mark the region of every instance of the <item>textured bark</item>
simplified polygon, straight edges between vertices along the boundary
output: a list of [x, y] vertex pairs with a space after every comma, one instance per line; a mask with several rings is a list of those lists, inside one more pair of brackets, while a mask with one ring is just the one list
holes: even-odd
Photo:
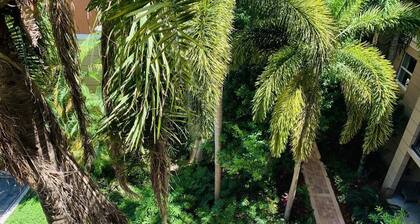
[[[78, 166], [69, 153], [67, 143], [57, 123], [51, 110], [24, 71], [23, 66], [19, 68], [4, 61], [0, 60], [0, 156], [5, 162], [6, 169], [21, 182], [30, 186], [38, 195], [49, 223], [127, 223], [126, 219], [101, 193], [98, 188], [92, 181]], [[17, 62], [16, 54], [11, 44], [11, 40], [2, 17], [0, 17], [0, 53]]]
[[168, 224], [168, 207], [169, 185], [169, 169], [170, 163], [169, 159], [167, 155], [167, 148], [166, 150], [167, 145], [164, 140], [160, 139], [154, 144], [150, 153], [151, 179], [152, 185], [154, 192], [155, 197], [160, 211], [161, 219], [161, 224]]
[[[221, 178], [222, 172], [219, 160], [219, 153], [221, 149], [221, 142], [220, 138], [222, 129], [223, 115], [223, 106], [222, 97], [221, 97], [218, 103], [216, 114], [214, 135], [215, 147], [215, 157], [214, 161], [215, 169], [215, 180], [214, 185], [215, 183], [215, 188], [214, 195], [216, 201], [220, 198], [221, 182]], [[223, 86], [221, 92], [223, 93]]]
[[81, 136], [84, 149], [84, 162], [87, 170], [91, 170], [91, 167], [95, 153], [87, 130], [87, 122], [85, 114], [86, 109], [85, 106], [85, 100], [81, 92], [78, 78], [80, 74], [80, 66], [78, 60], [78, 48], [75, 33], [75, 27], [73, 19], [73, 14], [71, 10], [71, 5], [72, 1], [68, 0], [50, 0], [50, 17], [53, 32], [59, 55], [64, 68], [64, 76], [68, 84], [70, 89], [73, 106], [77, 116], [80, 134]]
[[387, 59], [391, 61], [393, 61], [395, 59], [397, 52], [398, 45], [400, 37], [400, 33], [399, 35], [398, 33], [394, 35], [392, 39], [390, 47], [388, 52]]
[[123, 144], [121, 139], [117, 136], [111, 136], [110, 139], [111, 143], [110, 144], [110, 149], [112, 160], [113, 168], [115, 172], [116, 178], [122, 190], [132, 196], [135, 196], [136, 194], [129, 186], [127, 177], [126, 172], [126, 167], [124, 159], [124, 157], [121, 153], [121, 148]]

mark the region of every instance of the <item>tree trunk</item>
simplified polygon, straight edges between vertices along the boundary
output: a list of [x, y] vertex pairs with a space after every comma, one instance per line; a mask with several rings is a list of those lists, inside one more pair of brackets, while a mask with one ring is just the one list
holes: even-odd
[[120, 140], [119, 136], [112, 135], [110, 138], [110, 147], [109, 145], [112, 161], [112, 165], [114, 169], [116, 178], [122, 190], [127, 193], [131, 196], [135, 196], [137, 195], [129, 186], [126, 173], [126, 167], [125, 162], [123, 156], [120, 151], [123, 144], [121, 138]]
[[392, 63], [395, 58], [397, 53], [398, 46], [400, 35], [401, 34], [397, 33], [393, 36], [391, 43], [387, 57], [387, 59], [391, 61]]
[[287, 199], [287, 202], [284, 216], [287, 221], [289, 219], [291, 214], [291, 210], [293, 205], [296, 193], [297, 186], [300, 172], [301, 168], [301, 162], [299, 161], [298, 160], [295, 164], [293, 176]]
[[194, 163], [199, 163], [202, 159], [202, 150], [201, 145], [203, 144], [203, 140], [201, 139], [196, 139], [190, 153], [189, 162], [188, 162], [190, 165]]
[[379, 33], [375, 32], [372, 40], [372, 43], [375, 47], [377, 45], [379, 37]]
[[358, 165], [357, 174], [358, 178], [361, 178], [363, 176], [364, 170], [365, 165], [367, 156], [365, 153], [363, 153], [361, 158], [359, 162], [359, 167]]
[[161, 221], [162, 224], [168, 224], [168, 207], [169, 185], [169, 169], [170, 163], [169, 159], [167, 155], [167, 145], [165, 140], [159, 139], [153, 146], [150, 155], [151, 163], [150, 161], [151, 171], [151, 179], [152, 185], [154, 192], [155, 197], [160, 211]]
[[219, 161], [219, 155], [221, 148], [221, 142], [220, 138], [222, 129], [223, 115], [223, 104], [222, 100], [223, 92], [223, 88], [222, 86], [221, 93], [222, 93], [218, 103], [216, 114], [214, 135], [215, 147], [215, 156], [214, 160], [215, 168], [215, 187], [214, 196], [216, 201], [220, 198], [221, 182], [221, 178], [222, 172], [221, 167]]
[[[92, 181], [78, 166], [69, 153], [67, 143], [57, 123], [51, 110], [38, 91], [26, 73], [24, 68], [18, 64], [12, 64], [0, 59], [0, 156], [5, 162], [6, 169], [21, 182], [30, 186], [38, 195], [49, 223], [127, 223], [126, 219], [101, 193], [98, 188]], [[4, 21], [0, 16], [0, 53], [12, 61], [17, 62], [16, 54]]]

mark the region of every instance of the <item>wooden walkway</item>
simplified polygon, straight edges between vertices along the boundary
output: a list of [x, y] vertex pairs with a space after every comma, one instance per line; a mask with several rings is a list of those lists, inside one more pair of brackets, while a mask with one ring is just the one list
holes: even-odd
[[302, 164], [304, 178], [309, 192], [310, 199], [311, 205], [314, 211], [314, 214], [317, 224], [345, 224], [344, 220], [337, 201], [325, 168], [325, 166], [321, 161], [320, 154], [316, 145], [314, 145], [314, 152], [311, 158], [306, 162]]

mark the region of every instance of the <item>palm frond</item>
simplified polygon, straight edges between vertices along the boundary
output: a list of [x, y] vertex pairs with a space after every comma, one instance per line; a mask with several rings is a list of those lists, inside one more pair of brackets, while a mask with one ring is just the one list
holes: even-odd
[[38, 42], [41, 37], [41, 34], [40, 29], [37, 23], [37, 18], [38, 12], [36, 0], [16, 0], [16, 3], [20, 11], [21, 19], [24, 28], [30, 40], [33, 47], [37, 47], [38, 46]]
[[340, 138], [340, 143], [345, 144], [349, 142], [358, 132], [362, 126], [363, 122], [366, 118], [370, 109], [372, 100], [372, 92], [371, 87], [368, 81], [364, 76], [357, 73], [343, 63], [339, 62], [331, 65], [329, 73], [339, 80], [342, 84], [342, 91], [344, 96], [347, 109], [347, 120], [342, 131]]
[[233, 48], [232, 46], [233, 54], [233, 64], [231, 69], [237, 69], [241, 65], [245, 64], [256, 65], [265, 65], [267, 62], [269, 57], [283, 47], [288, 44], [288, 37], [284, 29], [273, 28], [267, 27], [247, 27], [244, 29], [236, 32], [233, 39]]
[[52, 0], [49, 2], [50, 12], [50, 20], [52, 23], [52, 29], [61, 62], [64, 68], [64, 76], [70, 89], [74, 108], [78, 119], [78, 124], [84, 147], [84, 162], [89, 170], [95, 154], [87, 130], [87, 121], [85, 111], [86, 111], [84, 99], [81, 90], [78, 78], [80, 73], [80, 66], [78, 60], [78, 48], [75, 33], [75, 27], [72, 15], [71, 4], [68, 0]]
[[200, 1], [194, 18], [189, 25], [187, 32], [197, 45], [192, 45], [186, 52], [186, 56], [191, 66], [192, 79], [191, 98], [191, 105], [196, 105], [191, 108], [194, 112], [190, 122], [195, 128], [194, 132], [199, 134], [203, 138], [208, 137], [212, 130], [216, 111], [216, 105], [221, 97], [221, 91], [223, 83], [228, 71], [228, 67], [230, 60], [230, 32], [232, 31], [234, 0], [214, 0], [210, 1]]
[[261, 121], [265, 119], [273, 104], [275, 100], [277, 94], [283, 90], [294, 78], [300, 71], [301, 61], [300, 55], [297, 53], [297, 49], [294, 47], [286, 47], [273, 54], [270, 58], [265, 70], [258, 79], [257, 86], [258, 87], [253, 100], [253, 108], [254, 120]]
[[293, 0], [280, 1], [272, 0], [266, 0], [262, 1], [250, 1], [251, 12], [252, 11], [259, 16], [255, 20], [254, 27], [269, 27], [283, 29], [287, 35], [289, 40], [293, 43], [294, 41], [303, 43], [311, 47], [311, 53], [309, 55], [312, 60], [322, 62], [326, 57], [327, 52], [332, 46], [334, 38], [334, 33], [333, 20], [331, 19], [329, 11], [324, 1], [320, 0], [309, 1]]
[[[345, 44], [338, 54], [339, 60], [347, 65], [355, 73], [368, 84], [371, 92], [371, 103], [365, 107], [368, 108], [367, 113], [368, 126], [365, 138], [364, 150], [367, 152], [374, 150], [386, 141], [391, 133], [390, 122], [391, 115], [396, 101], [398, 87], [395, 80], [395, 72], [391, 64], [381, 55], [377, 49], [370, 47], [366, 47], [360, 44], [351, 43], [349, 44]], [[355, 97], [355, 99], [347, 98], [352, 101], [351, 105], [354, 106], [356, 101], [361, 101]], [[378, 129], [381, 124], [384, 124], [384, 128], [380, 132]]]
[[292, 131], [292, 150], [295, 161], [306, 161], [312, 154], [312, 150], [314, 146], [318, 129], [319, 124], [319, 120], [321, 112], [321, 94], [318, 81], [317, 80], [317, 73], [313, 74], [307, 74], [313, 79], [307, 79], [302, 81], [301, 85], [302, 87], [305, 104], [296, 126]]
[[287, 90], [281, 93], [277, 98], [270, 123], [270, 129], [271, 135], [270, 144], [270, 148], [273, 156], [278, 157], [285, 151], [291, 131], [295, 128], [301, 116], [305, 104], [303, 100], [302, 93], [301, 89], [292, 90]]
[[416, 6], [412, 4], [408, 3], [402, 3], [398, 2], [398, 3], [393, 4], [386, 8], [372, 7], [365, 10], [361, 11], [357, 14], [352, 16], [353, 17], [344, 18], [340, 21], [339, 25], [342, 29], [339, 35], [340, 38], [351, 37], [357, 34], [370, 34], [374, 32], [380, 32], [386, 29], [395, 28], [399, 26], [412, 26], [417, 23], [418, 25], [418, 17], [412, 16], [415, 11], [418, 11]]
[[334, 14], [338, 14], [336, 18], [338, 24], [348, 23], [363, 10], [363, 8], [368, 2], [368, 0], [348, 0], [342, 1], [344, 0], [338, 0], [338, 2], [342, 2], [341, 5], [343, 5], [339, 8], [339, 12], [334, 13]]

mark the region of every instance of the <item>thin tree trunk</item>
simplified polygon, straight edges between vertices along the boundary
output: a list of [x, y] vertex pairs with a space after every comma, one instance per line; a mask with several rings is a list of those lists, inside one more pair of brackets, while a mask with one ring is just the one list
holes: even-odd
[[151, 162], [150, 161], [151, 171], [151, 179], [152, 185], [154, 192], [155, 197], [160, 211], [161, 221], [162, 224], [168, 224], [168, 207], [169, 185], [169, 169], [170, 163], [169, 159], [167, 155], [167, 145], [164, 139], [160, 139], [153, 145], [150, 156]]
[[[126, 219], [102, 194], [98, 188], [93, 182], [78, 166], [71, 156], [66, 141], [57, 123], [51, 110], [25, 72], [24, 66], [14, 65], [0, 60], [0, 157], [4, 158], [6, 169], [19, 181], [30, 186], [38, 195], [49, 223], [127, 223]], [[17, 62], [16, 52], [11, 44], [11, 40], [3, 19], [0, 16], [0, 53], [11, 60]]]
[[223, 115], [223, 105], [222, 98], [223, 92], [223, 88], [222, 86], [221, 93], [222, 93], [218, 103], [216, 114], [214, 135], [215, 147], [215, 156], [214, 160], [215, 168], [215, 187], [214, 196], [216, 201], [220, 198], [221, 182], [221, 178], [222, 172], [219, 160], [219, 155], [221, 148], [221, 140], [220, 138], [222, 129]]
[[375, 32], [372, 40], [372, 43], [375, 47], [377, 45], [379, 37], [379, 33]]
[[357, 170], [357, 174], [358, 178], [361, 178], [363, 176], [365, 164], [366, 163], [366, 159], [367, 155], [364, 153], [363, 153], [361, 158], [359, 162], [359, 165]]
[[188, 163], [191, 165], [191, 164], [198, 163], [202, 160], [202, 151], [201, 146], [203, 141], [201, 140], [203, 139], [196, 139], [192, 148], [191, 151]]
[[400, 35], [401, 34], [397, 33], [393, 36], [391, 43], [388, 53], [387, 58], [388, 60], [393, 61], [395, 59], [397, 52], [398, 45], [399, 41]]
[[287, 202], [284, 216], [287, 221], [290, 218], [291, 212], [295, 197], [296, 193], [297, 186], [300, 172], [301, 168], [301, 162], [299, 161], [295, 163], [295, 164], [292, 181], [291, 184], [288, 195], [287, 200]]

